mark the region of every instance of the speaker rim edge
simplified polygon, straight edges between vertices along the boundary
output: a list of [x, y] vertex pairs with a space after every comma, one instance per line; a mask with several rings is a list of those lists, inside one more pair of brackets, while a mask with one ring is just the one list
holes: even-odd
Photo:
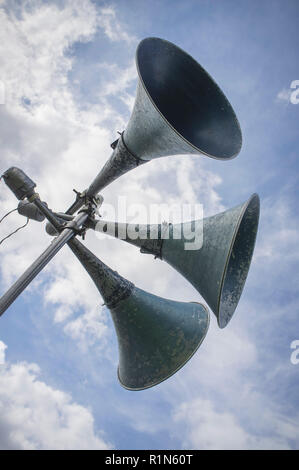
[[[222, 161], [231, 160], [237, 157], [241, 151], [243, 144], [243, 139], [241, 127], [238, 119], [233, 107], [228, 99], [225, 94], [217, 83], [201, 64], [188, 53], [184, 50], [175, 44], [168, 40], [153, 36], [145, 38], [139, 42], [135, 55], [135, 60], [138, 77], [150, 101], [159, 114], [171, 129], [188, 145], [193, 148], [196, 152], [213, 159]], [[217, 89], [224, 98], [228, 104], [232, 112], [235, 122], [240, 134], [240, 144], [238, 152], [229, 157], [218, 157], [210, 154], [200, 149], [193, 144], [178, 132], [173, 126], [166, 118], [161, 112], [155, 103], [150, 94], [144, 82], [140, 71], [138, 57], [138, 53], [140, 46], [141, 48], [142, 43], [150, 39], [159, 40], [159, 41], [167, 43], [176, 48], [182, 53], [188, 56], [201, 67], [206, 74], [209, 78], [215, 85]]]

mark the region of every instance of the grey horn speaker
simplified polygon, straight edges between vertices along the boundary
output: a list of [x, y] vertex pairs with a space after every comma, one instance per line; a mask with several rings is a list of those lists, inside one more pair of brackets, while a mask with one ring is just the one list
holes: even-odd
[[118, 375], [120, 383], [126, 388], [132, 390], [140, 390], [151, 387], [165, 380], [181, 368], [194, 354], [202, 342], [207, 332], [209, 324], [209, 312], [203, 305], [196, 303], [177, 302], [156, 296], [137, 288], [130, 282], [120, 276], [103, 263], [83, 245], [78, 240], [74, 239], [68, 244], [93, 280], [111, 313], [117, 334], [119, 350], [119, 360]]
[[175, 45], [165, 40], [157, 38], [146, 38], [139, 44], [136, 54], [136, 62], [139, 79], [137, 89], [137, 94], [133, 111], [127, 127], [118, 140], [114, 145], [114, 152], [88, 189], [87, 194], [92, 196], [118, 177], [141, 164], [156, 158], [169, 155], [184, 154], [202, 154], [216, 159], [225, 160], [233, 158], [239, 153], [242, 143], [242, 138], [239, 124], [231, 105], [219, 87], [207, 72], [191, 56]]
[[[142, 253], [150, 253], [167, 262], [186, 278], [193, 285], [206, 301], [217, 318], [220, 328], [224, 328], [232, 317], [238, 304], [248, 273], [254, 249], [259, 219], [260, 204], [258, 194], [253, 194], [246, 202], [226, 211], [199, 221], [193, 221], [191, 223], [168, 225], [166, 233], [162, 225], [140, 225], [115, 223], [99, 220], [94, 229], [121, 239], [141, 248]], [[200, 249], [192, 250], [185, 249], [196, 232], [198, 239], [202, 239], [202, 245]]]

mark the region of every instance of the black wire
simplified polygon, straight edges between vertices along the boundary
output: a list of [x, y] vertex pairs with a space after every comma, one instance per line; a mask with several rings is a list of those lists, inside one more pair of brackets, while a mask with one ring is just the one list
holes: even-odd
[[[0, 242], [0, 246], [1, 245], [3, 241], [4, 241], [17, 232], [28, 225], [29, 221], [29, 218], [27, 218], [27, 220], [25, 224], [19, 227], [14, 231], [7, 236], [3, 238]], [[0, 222], [2, 221], [4, 217], [3, 217]], [[11, 212], [13, 212], [12, 210]]]
[[10, 211], [6, 214], [0, 219], [0, 224], [4, 219], [6, 217], [13, 212], [17, 210], [17, 208], [14, 209]]
[[[27, 220], [25, 224], [19, 227], [14, 231], [7, 236], [0, 240], [0, 245], [1, 245], [3, 241], [4, 241], [17, 232], [21, 229], [27, 226], [29, 222], [29, 218], [27, 218]], [[6, 214], [0, 219], [0, 223], [10, 214], [18, 209], [18, 207], [10, 211]], [[26, 205], [30, 203], [28, 202], [27, 202]], [[1, 176], [0, 180], [2, 178]]]

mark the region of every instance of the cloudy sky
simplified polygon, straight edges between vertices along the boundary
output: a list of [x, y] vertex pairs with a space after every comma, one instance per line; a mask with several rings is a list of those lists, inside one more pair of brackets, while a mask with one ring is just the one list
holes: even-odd
[[[0, 449], [299, 449], [299, 357], [291, 346], [299, 337], [299, 310], [298, 177], [299, 105], [292, 97], [292, 81], [299, 80], [298, 41], [299, 1], [161, 0], [109, 0], [6, 1], [0, 0], [0, 110], [1, 174], [12, 165], [19, 166], [36, 182], [39, 194], [55, 210], [65, 210], [73, 200], [73, 188], [84, 190], [112, 152], [109, 145], [126, 126], [133, 106], [137, 81], [134, 54], [139, 41], [145, 37], [156, 36], [172, 41], [193, 56], [214, 78], [228, 97], [238, 116], [243, 134], [243, 148], [235, 160], [223, 162], [199, 156], [172, 156], [149, 163], [120, 178], [103, 191], [105, 202], [117, 205], [117, 196], [126, 196], [128, 204], [137, 200], [148, 207], [154, 203], [202, 203], [205, 217], [244, 202], [255, 191], [261, 197], [261, 218], [255, 254], [244, 292], [233, 320], [226, 329], [220, 330], [212, 313], [208, 335], [195, 356], [173, 377], [152, 389], [131, 393], [120, 386], [117, 379], [118, 352], [115, 332], [109, 314], [90, 279], [68, 248], [64, 247], [44, 270], [0, 319]], [[118, 240], [102, 238], [90, 231], [85, 242], [104, 262], [141, 288], [160, 296], [179, 301], [201, 301], [198, 293], [168, 265]], [[50, 243], [42, 224], [32, 221], [29, 226], [0, 245], [1, 267], [0, 289], [4, 292]], [[0, 182], [0, 218], [18, 203], [6, 186]], [[0, 239], [26, 221], [15, 212], [1, 223]]]

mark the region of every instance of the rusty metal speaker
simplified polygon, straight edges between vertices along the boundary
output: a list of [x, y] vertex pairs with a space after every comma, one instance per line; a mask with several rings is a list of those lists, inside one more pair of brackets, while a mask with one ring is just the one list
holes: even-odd
[[153, 159], [170, 155], [185, 154], [201, 154], [221, 160], [226, 160], [236, 157], [241, 148], [242, 138], [239, 123], [232, 107], [222, 91], [208, 73], [191, 56], [175, 45], [165, 40], [157, 38], [146, 38], [139, 44], [136, 54], [136, 64], [139, 78], [135, 103], [133, 111], [127, 127], [118, 140], [112, 144], [114, 152], [88, 189], [86, 195], [91, 196], [96, 194], [115, 179], [135, 167]]
[[[220, 328], [224, 328], [232, 317], [238, 304], [248, 273], [254, 249], [259, 219], [260, 204], [258, 194], [253, 194], [246, 202], [226, 211], [199, 221], [194, 221], [190, 223], [169, 225], [166, 238], [162, 225], [142, 225], [111, 223], [101, 220], [95, 226], [96, 230], [122, 239], [141, 248], [141, 252], [152, 254], [168, 263], [186, 278], [193, 285], [206, 301], [217, 318]], [[196, 231], [200, 231], [197, 238], [202, 240], [202, 248], [195, 250], [187, 250], [186, 246], [192, 238]]]
[[158, 297], [138, 288], [103, 263], [81, 243], [76, 238], [68, 242], [71, 249], [93, 280], [111, 313], [117, 334], [119, 350], [119, 358], [118, 377], [122, 386], [131, 390], [140, 390], [151, 387], [165, 380], [179, 370], [194, 354], [202, 342], [207, 332], [209, 325], [209, 312], [204, 306], [198, 303], [178, 302]]

